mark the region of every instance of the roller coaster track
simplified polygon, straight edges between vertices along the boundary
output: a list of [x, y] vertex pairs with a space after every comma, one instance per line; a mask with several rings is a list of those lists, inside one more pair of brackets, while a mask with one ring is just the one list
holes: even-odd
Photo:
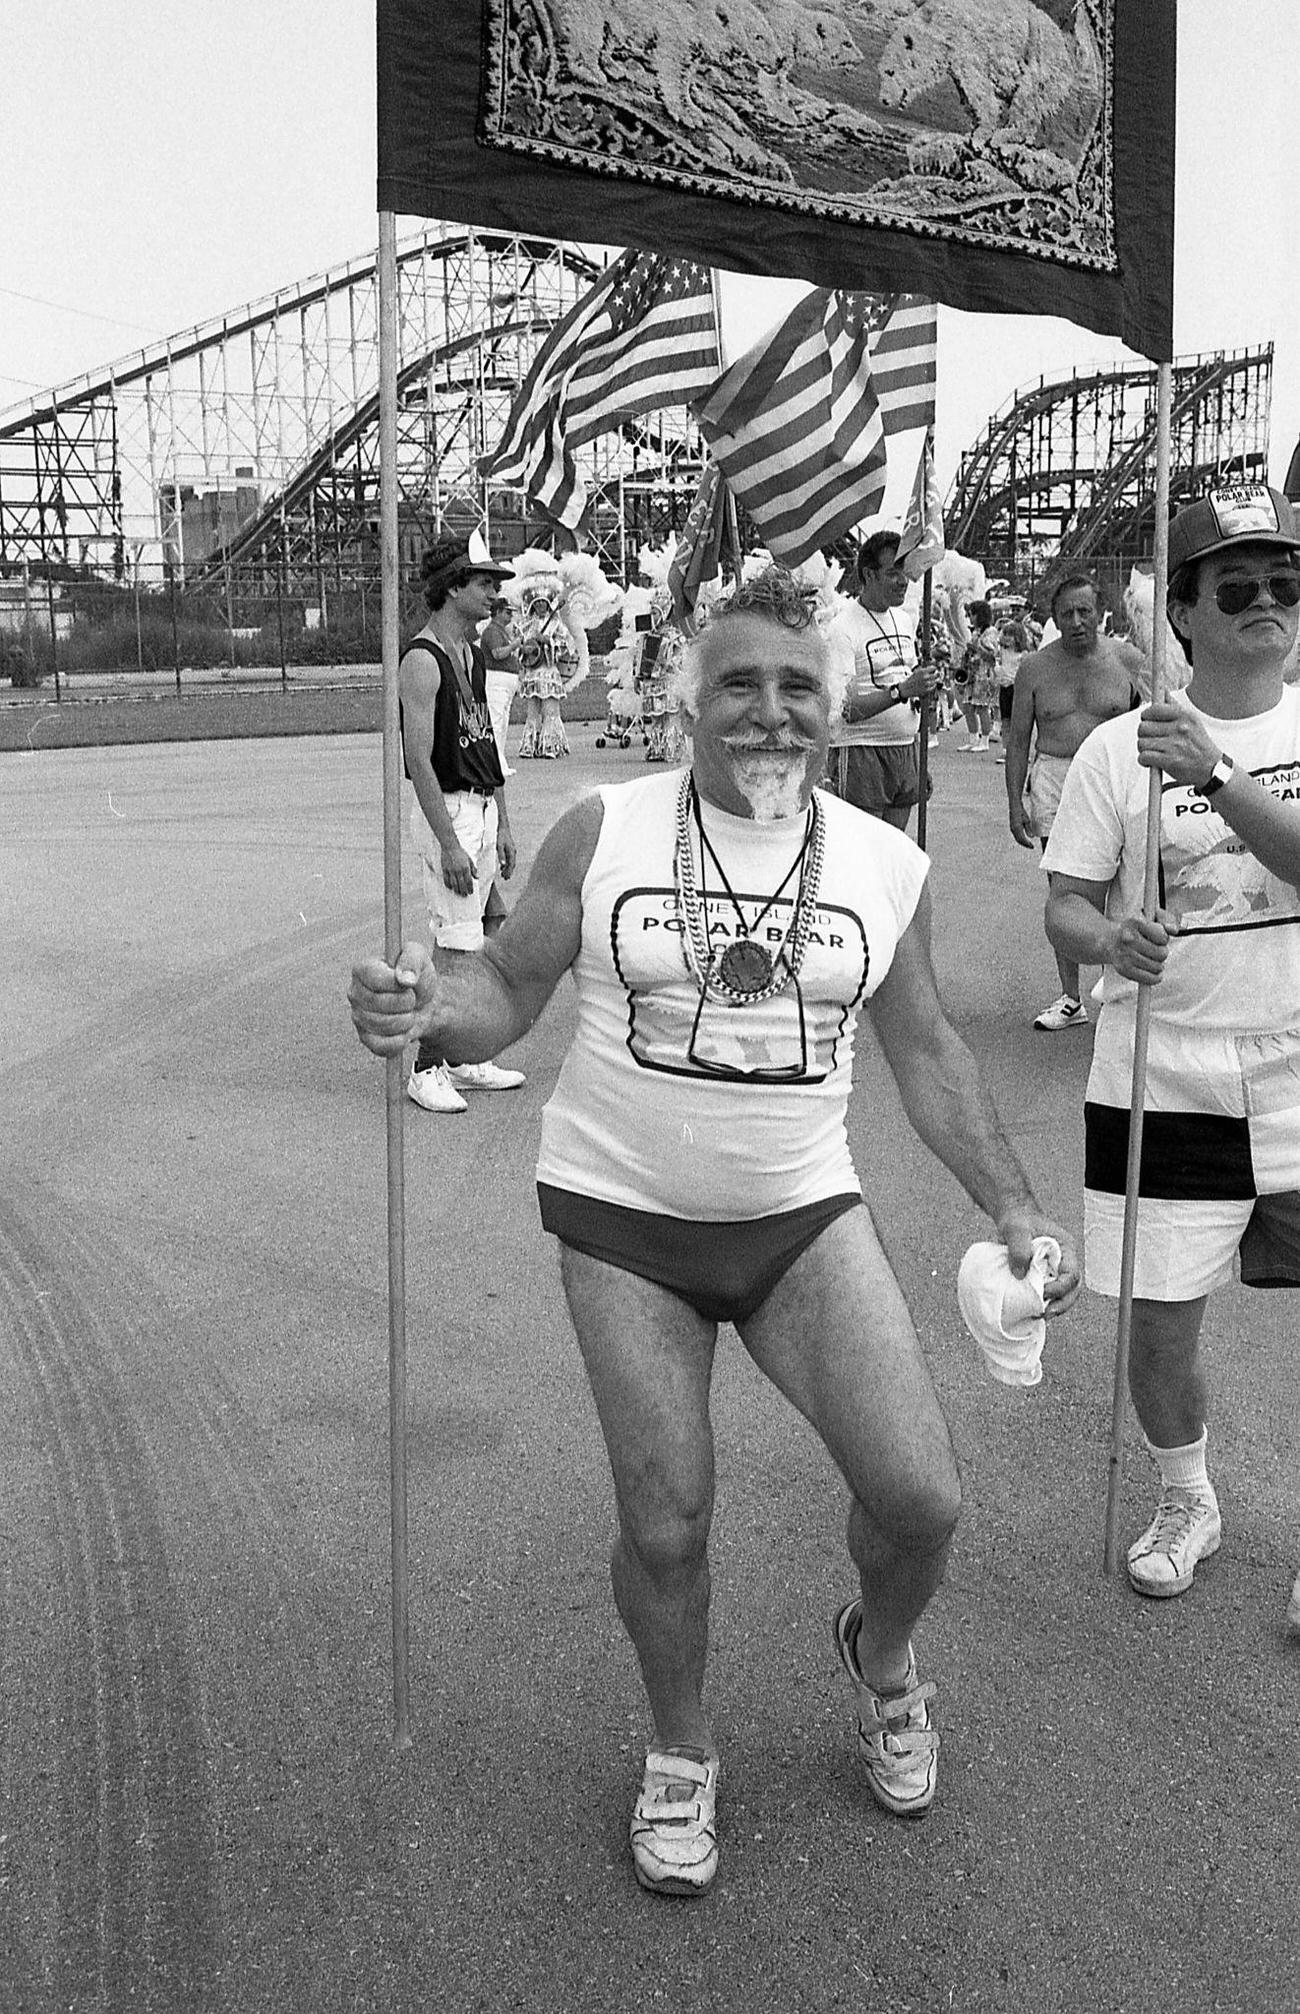
[[[1027, 388], [992, 419], [983, 437], [963, 459], [947, 503], [945, 521], [950, 542], [962, 551], [1012, 561], [1036, 540], [1051, 541], [1060, 556], [1081, 559], [1099, 553], [1136, 558], [1149, 554], [1153, 530], [1157, 374], [1152, 366], [1088, 373]], [[1250, 352], [1219, 353], [1178, 361], [1173, 376], [1171, 497], [1185, 499], [1226, 468], [1255, 476], [1267, 465], [1272, 347]]]
[[[297, 584], [363, 577], [377, 570], [378, 460], [377, 259], [369, 254], [106, 365], [0, 414], [0, 569], [22, 567], [122, 583], [201, 585], [235, 566]], [[432, 223], [398, 249], [399, 517], [411, 545], [437, 523], [482, 524], [493, 507], [516, 519], [513, 544], [529, 531], [517, 498], [484, 491], [478, 461], [496, 443], [515, 391], [538, 345], [601, 270], [589, 248]], [[698, 477], [700, 448], [687, 414], [665, 412], [581, 451], [579, 461], [592, 488], [623, 499], [624, 485], [661, 491], [672, 521]]]

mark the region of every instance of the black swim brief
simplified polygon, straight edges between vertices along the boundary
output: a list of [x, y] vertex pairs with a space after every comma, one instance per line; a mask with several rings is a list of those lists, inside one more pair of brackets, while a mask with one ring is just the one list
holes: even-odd
[[859, 1193], [842, 1194], [760, 1219], [732, 1221], [694, 1221], [637, 1210], [537, 1183], [543, 1227], [567, 1246], [615, 1267], [662, 1285], [710, 1321], [742, 1323], [758, 1310], [793, 1263], [833, 1220], [863, 1202]]

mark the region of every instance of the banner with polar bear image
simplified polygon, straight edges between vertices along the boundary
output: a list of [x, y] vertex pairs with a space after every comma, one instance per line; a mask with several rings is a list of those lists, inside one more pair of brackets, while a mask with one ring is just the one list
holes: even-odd
[[1160, 360], [1171, 354], [1175, 0], [622, 0], [379, 0], [379, 207], [510, 229], [675, 250], [733, 270], [802, 277], [830, 287], [921, 292], [966, 310], [1064, 315]]

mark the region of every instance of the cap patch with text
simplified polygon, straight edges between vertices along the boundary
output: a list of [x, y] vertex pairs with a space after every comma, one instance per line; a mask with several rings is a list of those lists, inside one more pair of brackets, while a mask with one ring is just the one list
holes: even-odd
[[1260, 482], [1221, 485], [1179, 511], [1170, 524], [1168, 565], [1171, 576], [1182, 566], [1236, 544], [1249, 542], [1293, 549], [1300, 546], [1300, 538], [1291, 504], [1282, 493]]

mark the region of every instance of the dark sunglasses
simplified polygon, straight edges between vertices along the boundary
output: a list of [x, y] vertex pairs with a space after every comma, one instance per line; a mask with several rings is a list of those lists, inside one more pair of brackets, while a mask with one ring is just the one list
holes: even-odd
[[1225, 616], [1237, 616], [1256, 603], [1261, 588], [1266, 585], [1275, 604], [1284, 609], [1290, 609], [1300, 603], [1300, 573], [1281, 573], [1262, 578], [1229, 579], [1220, 583], [1214, 590], [1214, 597], [1218, 608]]

